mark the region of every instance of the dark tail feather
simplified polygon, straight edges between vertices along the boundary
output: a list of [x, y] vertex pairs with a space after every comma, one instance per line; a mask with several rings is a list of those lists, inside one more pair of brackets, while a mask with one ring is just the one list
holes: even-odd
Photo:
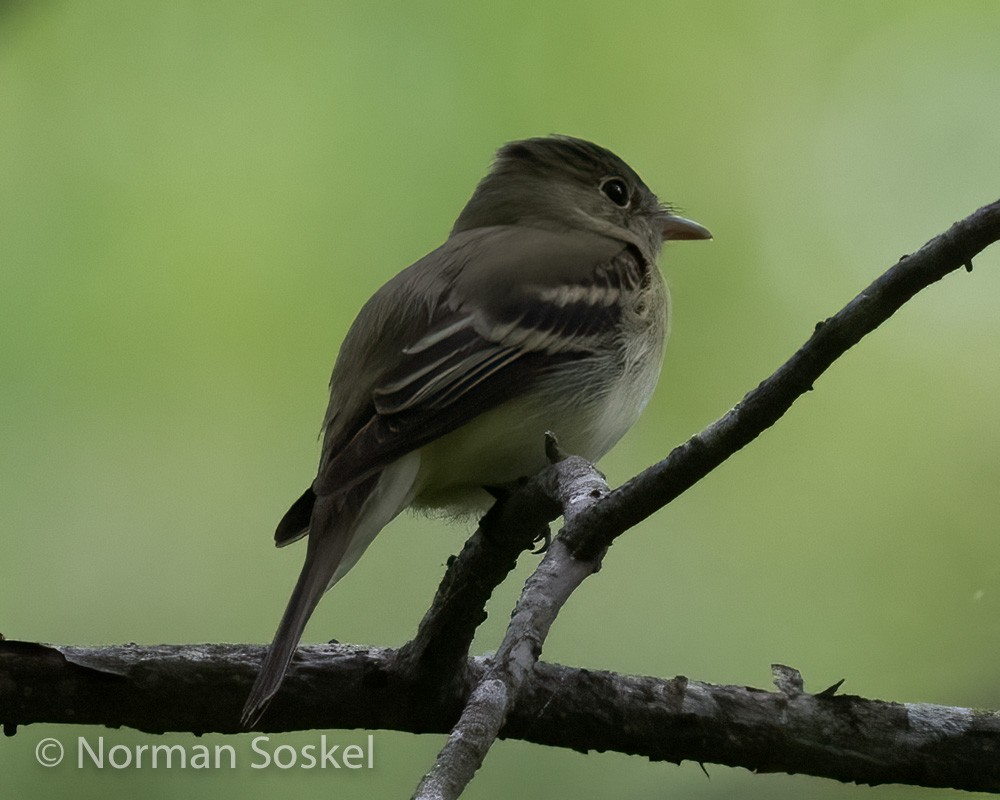
[[317, 497], [310, 486], [288, 510], [278, 525], [274, 536], [276, 545], [282, 547], [300, 539], [308, 533], [313, 510]]
[[280, 686], [308, 620], [325, 592], [346, 548], [347, 531], [334, 532], [329, 530], [320, 542], [311, 536], [304, 565], [271, 645], [262, 664], [260, 671], [243, 709], [241, 722], [247, 730], [258, 722]]

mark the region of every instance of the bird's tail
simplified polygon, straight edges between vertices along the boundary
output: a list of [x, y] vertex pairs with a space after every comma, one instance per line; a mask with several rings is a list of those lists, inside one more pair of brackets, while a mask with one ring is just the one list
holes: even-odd
[[310, 536], [306, 558], [294, 589], [243, 710], [241, 720], [243, 728], [249, 728], [257, 723], [280, 686], [308, 620], [325, 592], [332, 583], [351, 538], [351, 530], [327, 530], [320, 536]]
[[355, 563], [380, 530], [411, 502], [420, 463], [419, 452], [411, 452], [396, 461], [383, 472], [370, 478], [342, 496], [324, 496], [316, 498], [310, 516], [307, 555], [297, 582], [273, 640], [242, 712], [241, 721], [244, 728], [249, 728], [257, 723], [280, 686], [308, 620], [326, 590], [341, 578]]

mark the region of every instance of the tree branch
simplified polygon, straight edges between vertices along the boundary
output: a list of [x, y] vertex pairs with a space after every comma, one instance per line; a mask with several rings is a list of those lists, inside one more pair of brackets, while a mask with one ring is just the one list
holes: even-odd
[[[574, 558], [566, 548], [560, 535], [551, 545], [542, 561], [527, 581], [513, 613], [504, 638], [487, 672], [475, 686], [458, 721], [430, 771], [421, 781], [414, 795], [422, 800], [452, 800], [460, 796], [479, 768], [505, 722], [510, 708], [515, 703], [540, 656], [543, 644], [560, 609], [583, 580], [599, 568], [601, 553], [587, 561]], [[577, 457], [564, 457], [554, 468], [556, 479], [554, 488], [567, 523], [609, 491], [605, 479], [589, 462]], [[550, 454], [558, 449], [550, 433], [548, 439]]]
[[485, 607], [493, 592], [513, 569], [520, 553], [531, 547], [532, 543], [548, 536], [548, 524], [562, 513], [561, 507], [554, 500], [555, 470], [547, 469], [526, 481], [514, 491], [506, 492], [482, 520], [479, 528], [469, 539], [458, 556], [452, 557], [434, 598], [413, 639], [398, 651], [399, 669], [410, 670], [415, 679], [441, 684], [463, 679], [466, 659], [477, 628], [487, 618]]
[[[898, 704], [824, 692], [813, 695], [801, 691], [794, 672], [780, 667], [780, 691], [701, 683], [681, 677], [668, 679], [586, 670], [539, 662], [528, 675], [500, 733], [502, 737], [583, 751], [615, 751], [663, 761], [695, 760], [766, 772], [798, 773], [869, 784], [894, 783], [1000, 793], [1000, 713], [926, 704]], [[239, 712], [265, 648], [257, 645], [114, 646], [97, 648], [59, 647], [0, 640], [0, 717], [9, 736], [19, 724], [44, 723], [125, 726], [148, 732], [240, 733]], [[390, 729], [418, 733], [445, 733], [451, 728], [468, 696], [457, 689], [445, 697], [416, 693], [395, 673], [396, 655], [392, 650], [346, 645], [301, 646], [281, 704], [264, 720], [266, 732], [318, 728]], [[490, 658], [475, 658], [466, 663], [470, 675], [479, 682], [491, 669]]]
[[565, 533], [567, 546], [583, 559], [605, 549], [617, 536], [654, 514], [774, 424], [802, 394], [812, 389], [816, 380], [845, 352], [878, 327], [921, 290], [963, 267], [971, 271], [973, 258], [1000, 238], [1000, 199], [981, 208], [929, 242], [912, 255], [905, 256], [832, 317], [817, 324], [813, 334], [790, 359], [720, 419], [672, 451], [668, 457], [640, 473], [581, 515]]

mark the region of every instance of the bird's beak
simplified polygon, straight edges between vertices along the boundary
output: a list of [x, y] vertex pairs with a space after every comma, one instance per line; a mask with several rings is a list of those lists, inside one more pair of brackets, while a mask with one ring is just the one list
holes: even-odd
[[683, 217], [672, 215], [666, 215], [663, 219], [662, 233], [664, 241], [673, 240], [701, 240], [713, 238], [711, 232], [706, 228], [698, 223]]

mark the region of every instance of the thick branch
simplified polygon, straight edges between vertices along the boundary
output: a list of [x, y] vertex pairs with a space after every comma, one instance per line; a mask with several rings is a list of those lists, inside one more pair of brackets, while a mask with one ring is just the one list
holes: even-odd
[[[896, 704], [825, 692], [813, 696], [796, 690], [795, 682], [784, 680], [778, 692], [735, 686], [717, 686], [688, 680], [630, 676], [538, 663], [526, 680], [501, 732], [503, 737], [584, 751], [617, 751], [656, 760], [712, 762], [759, 771], [801, 773], [863, 783], [898, 783], [1000, 793], [1000, 713], [925, 704]], [[239, 645], [80, 647], [50, 647], [20, 642], [0, 642], [0, 719], [9, 735], [21, 724], [48, 723], [126, 726], [149, 732], [177, 731], [239, 733], [238, 712], [253, 680], [263, 647]], [[286, 702], [265, 720], [269, 731], [334, 727], [445, 733], [452, 727], [467, 697], [457, 691], [445, 698], [417, 692], [394, 672], [395, 653], [380, 648], [328, 645], [301, 647], [286, 687]], [[491, 666], [482, 658], [468, 661], [469, 674], [480, 680]]]

